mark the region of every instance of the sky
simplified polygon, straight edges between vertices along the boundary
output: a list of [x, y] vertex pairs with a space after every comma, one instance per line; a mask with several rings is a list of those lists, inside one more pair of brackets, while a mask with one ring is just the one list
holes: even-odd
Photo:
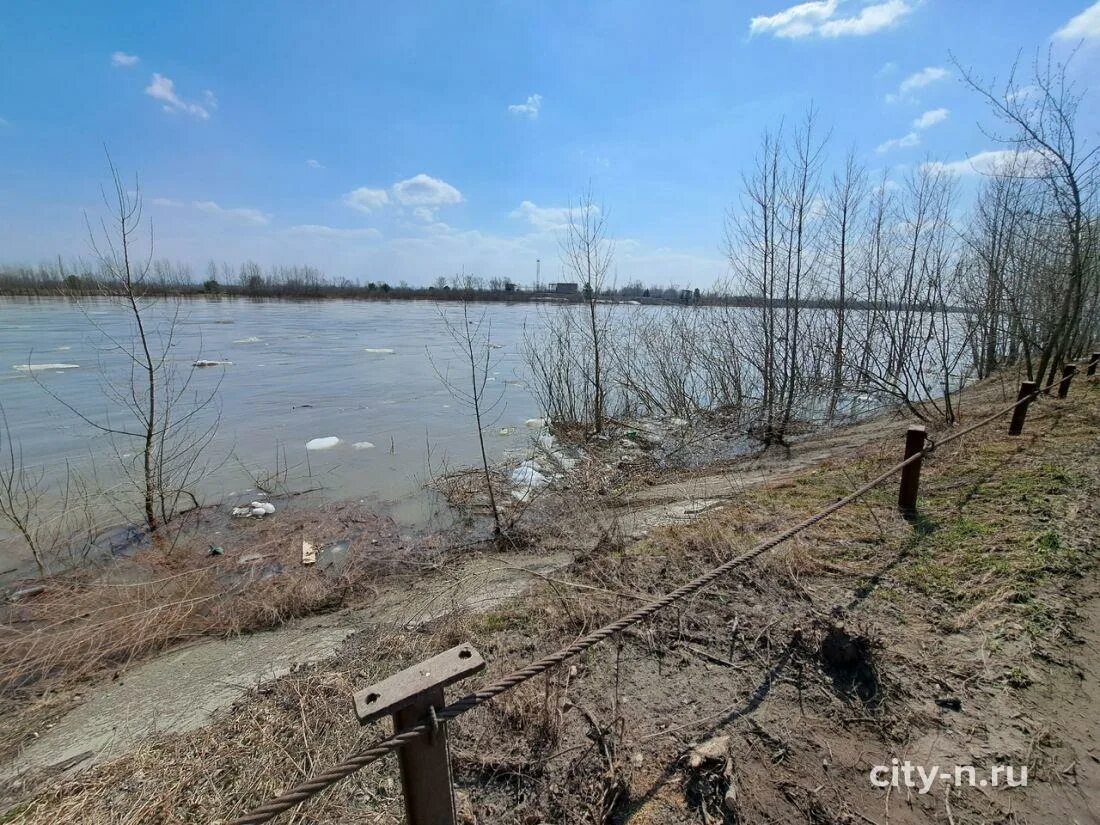
[[[835, 162], [851, 150], [870, 171], [899, 178], [920, 162], [943, 161], [965, 179], [977, 178], [985, 152], [999, 149], [979, 127], [989, 116], [952, 67], [951, 55], [987, 78], [1003, 78], [1018, 55], [1027, 63], [1039, 49], [1073, 57], [1071, 73], [1084, 87], [1100, 66], [1100, 4], [1077, 0], [780, 0], [675, 2], [477, 0], [461, 3], [236, 2], [228, 3], [0, 3], [0, 262], [29, 263], [90, 253], [84, 214], [94, 221], [104, 212], [99, 190], [109, 179], [104, 147], [125, 176], [139, 180], [157, 256], [190, 263], [200, 275], [208, 260], [318, 266], [332, 277], [420, 285], [461, 272], [531, 283], [539, 259], [544, 281], [560, 277], [558, 242], [570, 205], [591, 186], [616, 241], [615, 280], [705, 287], [726, 276], [722, 227], [763, 133], [816, 107]], [[1082, 133], [1091, 141], [1100, 119], [1090, 97], [1081, 111]]]

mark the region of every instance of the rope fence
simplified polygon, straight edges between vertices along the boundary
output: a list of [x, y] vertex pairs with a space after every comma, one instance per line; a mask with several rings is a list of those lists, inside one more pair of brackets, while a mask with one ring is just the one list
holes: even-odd
[[921, 461], [923, 457], [1028, 404], [1043, 393], [1032, 385], [1025, 394], [1023, 390], [1015, 402], [972, 424], [926, 446], [892, 466], [844, 497], [694, 579], [576, 640], [572, 644], [520, 668], [433, 712], [431, 721], [410, 726], [391, 736], [380, 739], [348, 756], [343, 760], [237, 818], [230, 821], [228, 825], [255, 825], [266, 822], [316, 795], [368, 765], [431, 732], [439, 725], [451, 721], [531, 679], [544, 673], [630, 627], [647, 619], [667, 607], [697, 593], [732, 571], [782, 544], [856, 501], [898, 473]]

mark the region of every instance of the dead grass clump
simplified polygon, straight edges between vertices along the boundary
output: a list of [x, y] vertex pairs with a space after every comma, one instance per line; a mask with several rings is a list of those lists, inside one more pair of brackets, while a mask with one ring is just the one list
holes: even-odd
[[[254, 522], [230, 523], [218, 538], [229, 547], [219, 557], [207, 554], [208, 535], [185, 536], [170, 552], [151, 552], [97, 571], [84, 571], [43, 580], [44, 591], [17, 603], [5, 605], [0, 626], [0, 700], [10, 708], [44, 691], [85, 680], [98, 673], [120, 669], [138, 658], [200, 636], [222, 636], [271, 628], [289, 619], [340, 606], [352, 595], [370, 593], [379, 576], [395, 571], [411, 555], [393, 541], [372, 538], [393, 528], [362, 508], [341, 506]], [[349, 550], [342, 567], [302, 566], [301, 539], [305, 535], [319, 545], [339, 540], [349, 540]]]

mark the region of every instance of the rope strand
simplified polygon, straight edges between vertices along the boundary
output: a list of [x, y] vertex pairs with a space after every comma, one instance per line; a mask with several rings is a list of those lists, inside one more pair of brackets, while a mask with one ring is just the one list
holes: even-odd
[[[738, 567], [773, 549], [843, 508], [859, 499], [910, 464], [1014, 410], [1018, 405], [1028, 403], [1041, 394], [1038, 390], [987, 417], [932, 444], [883, 472], [851, 493], [801, 521], [663, 596], [576, 640], [571, 644], [497, 680], [435, 712], [435, 723], [448, 722], [566, 661], [676, 602], [695, 594]], [[433, 722], [426, 722], [408, 728], [400, 733], [381, 739], [350, 755], [342, 761], [231, 821], [228, 825], [259, 825], [318, 794], [376, 760], [431, 731]]]

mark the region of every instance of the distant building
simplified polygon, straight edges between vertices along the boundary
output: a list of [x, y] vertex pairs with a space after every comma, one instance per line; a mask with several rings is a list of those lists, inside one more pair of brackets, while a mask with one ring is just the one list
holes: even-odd
[[551, 291], [557, 294], [569, 295], [578, 294], [579, 290], [579, 285], [575, 282], [559, 282], [550, 284]]

